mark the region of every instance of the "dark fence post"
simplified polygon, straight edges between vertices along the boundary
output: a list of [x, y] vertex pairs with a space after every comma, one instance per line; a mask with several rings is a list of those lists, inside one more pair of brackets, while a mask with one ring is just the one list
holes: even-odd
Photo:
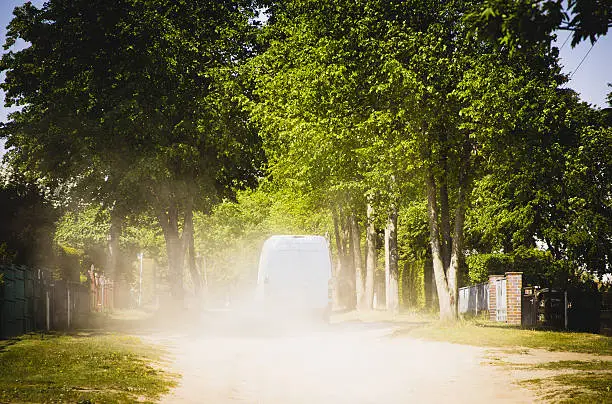
[[601, 295], [600, 311], [599, 316], [599, 332], [608, 336], [612, 336], [612, 292], [603, 292]]
[[5, 290], [4, 292], [5, 287], [6, 275], [3, 267], [0, 266], [0, 339], [5, 338], [6, 328], [5, 304]]
[[527, 327], [532, 327], [537, 325], [538, 317], [537, 310], [538, 312], [537, 288], [533, 287], [523, 288], [522, 297], [522, 326]]

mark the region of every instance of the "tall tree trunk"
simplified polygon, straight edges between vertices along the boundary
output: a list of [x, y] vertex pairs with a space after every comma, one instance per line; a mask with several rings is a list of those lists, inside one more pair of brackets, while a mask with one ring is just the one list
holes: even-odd
[[129, 302], [127, 282], [124, 275], [120, 270], [120, 247], [119, 242], [123, 226], [124, 216], [119, 212], [117, 208], [113, 208], [110, 213], [111, 217], [108, 238], [108, 250], [106, 274], [113, 282], [113, 301], [115, 306], [121, 308], [128, 307]]
[[427, 309], [432, 309], [436, 306], [438, 301], [436, 289], [435, 284], [435, 277], [433, 269], [433, 261], [429, 255], [424, 259], [423, 266], [424, 285], [425, 301], [425, 305]]
[[341, 255], [343, 272], [341, 282], [341, 290], [342, 292], [344, 305], [346, 309], [355, 309], [357, 304], [356, 291], [356, 274], [354, 260], [354, 249], [352, 248], [351, 227], [351, 222], [350, 217], [340, 205], [338, 210], [340, 226], [340, 238], [342, 253], [342, 257]]
[[467, 182], [466, 175], [462, 172], [459, 173], [459, 187], [457, 193], [457, 199], [454, 218], [454, 227], [452, 239], [452, 252], [448, 271], [449, 275], [448, 278], [451, 303], [454, 303], [455, 316], [457, 316], [458, 304], [458, 281], [459, 267], [462, 255], [463, 247], [463, 230], [465, 219], [465, 213], [466, 209], [465, 204], [465, 194], [467, 186]]
[[438, 186], [439, 190], [439, 223], [440, 235], [439, 235], [441, 255], [445, 270], [449, 268], [451, 256], [451, 234], [450, 211], [448, 187], [448, 159], [446, 153], [443, 151], [440, 164], [441, 170], [440, 178]]
[[158, 218], [163, 231], [165, 240], [168, 260], [168, 273], [170, 281], [170, 290], [171, 296], [175, 305], [174, 309], [181, 309], [184, 301], [183, 278], [184, 251], [179, 232], [179, 210], [176, 202], [172, 201], [168, 210], [157, 212]]
[[111, 219], [108, 240], [108, 247], [107, 268], [106, 275], [114, 281], [118, 280], [120, 275], [118, 266], [119, 262], [119, 253], [120, 255], [119, 241], [122, 231], [124, 217], [114, 208], [111, 212]]
[[356, 303], [357, 309], [362, 310], [365, 305], [365, 293], [364, 286], [363, 265], [361, 251], [361, 241], [359, 225], [355, 216], [352, 212], [349, 217], [350, 240], [355, 276], [355, 283]]
[[340, 230], [341, 225], [338, 211], [335, 206], [331, 207], [334, 230], [334, 236], [337, 254], [335, 269], [333, 275], [333, 280], [332, 299], [334, 306], [346, 306], [346, 297], [342, 295], [341, 287], [344, 276], [347, 269], [344, 265], [345, 263], [345, 246], [342, 239], [341, 228]]
[[457, 317], [457, 301], [453, 299], [449, 285], [449, 275], [456, 278], [456, 274], [447, 274], [447, 270], [451, 271], [453, 269], [445, 266], [440, 241], [440, 228], [438, 224], [438, 209], [436, 196], [437, 192], [435, 181], [433, 173], [429, 172], [426, 178], [428, 216], [430, 231], [430, 242], [436, 286], [438, 297], [440, 313], [440, 320], [454, 321]]
[[364, 310], [371, 310], [373, 307], [374, 285], [374, 280], [377, 260], [376, 247], [376, 232], [374, 220], [374, 210], [370, 202], [367, 205], [367, 216], [366, 239], [366, 273], [365, 280], [364, 303]]
[[393, 203], [390, 208], [389, 216], [387, 226], [385, 230], [385, 278], [386, 300], [386, 309], [394, 313], [399, 312], [399, 276], [397, 238], [397, 219], [398, 215], [396, 206]]
[[201, 297], [202, 291], [202, 278], [198, 268], [197, 269], [196, 261], [194, 241], [193, 211], [193, 209], [190, 202], [186, 207], [184, 219], [184, 226], [182, 238], [183, 242], [186, 246], [186, 251], [188, 259], [188, 265], [191, 277], [194, 287], [194, 292], [198, 299]]
[[444, 174], [439, 187], [440, 201], [440, 213], [439, 217], [440, 221], [440, 239], [441, 243], [440, 247], [442, 259], [445, 268], [449, 268], [451, 256], [451, 247], [452, 243], [451, 236], [450, 210], [449, 203], [448, 188], [446, 182], [446, 174]]

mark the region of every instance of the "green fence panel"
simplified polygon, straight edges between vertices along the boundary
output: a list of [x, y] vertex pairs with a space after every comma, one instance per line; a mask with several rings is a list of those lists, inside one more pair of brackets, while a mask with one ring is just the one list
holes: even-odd
[[[2, 277], [0, 284], [0, 338], [8, 338], [37, 330], [46, 330], [48, 325], [50, 329], [57, 329], [62, 330], [86, 323], [87, 318], [90, 308], [89, 288], [77, 282], [67, 282], [53, 279], [49, 271], [15, 266], [0, 266], [0, 273]], [[68, 291], [70, 291], [70, 308], [68, 304]], [[47, 324], [47, 310], [49, 315], [49, 324]], [[70, 319], [67, 315], [70, 310]]]

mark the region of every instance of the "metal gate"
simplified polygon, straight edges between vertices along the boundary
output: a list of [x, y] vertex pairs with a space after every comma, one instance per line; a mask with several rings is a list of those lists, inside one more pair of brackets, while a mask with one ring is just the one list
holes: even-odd
[[522, 312], [521, 325], [524, 326], [536, 326], [538, 322], [538, 306], [537, 289], [532, 287], [528, 287], [523, 289], [521, 301], [521, 314]]
[[506, 279], [500, 279], [496, 281], [496, 321], [501, 322], [505, 322], [507, 319], [507, 309], [506, 286]]

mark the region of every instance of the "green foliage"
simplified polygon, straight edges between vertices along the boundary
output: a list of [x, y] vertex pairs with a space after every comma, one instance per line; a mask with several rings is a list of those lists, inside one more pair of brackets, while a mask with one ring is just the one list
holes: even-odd
[[75, 248], [61, 245], [57, 247], [57, 256], [55, 264], [55, 276], [60, 279], [73, 282], [80, 282], [80, 273], [85, 272], [88, 268], [83, 268], [82, 261], [84, 253], [83, 251]]
[[[406, 209], [400, 215], [400, 250], [404, 260], [414, 263], [426, 257], [428, 246], [423, 184], [427, 181], [438, 200], [433, 204], [437, 222], [430, 224], [446, 255], [441, 261], [450, 262], [451, 241], [457, 241], [460, 267], [464, 226], [460, 224], [451, 236], [451, 229], [463, 220], [464, 211], [470, 206], [466, 223], [468, 247], [487, 255], [499, 250], [509, 254], [507, 265], [523, 266], [532, 282], [559, 283], [586, 261], [571, 258], [569, 263], [562, 261], [573, 253], [564, 233], [573, 219], [562, 202], [567, 201], [566, 155], [574, 152], [580, 127], [593, 119], [594, 111], [577, 104], [571, 92], [556, 90], [566, 80], [561, 76], [555, 51], [532, 40], [525, 53], [512, 54], [469, 35], [470, 28], [461, 21], [475, 17], [472, 3], [387, 2], [330, 0], [325, 2], [293, 1], [275, 9], [273, 23], [264, 31], [268, 49], [250, 64], [257, 75], [253, 119], [260, 126], [274, 179], [297, 184], [308, 192], [317, 192], [334, 201], [349, 199], [355, 212], [363, 211], [363, 196], [376, 200], [383, 219], [389, 202], [399, 199], [404, 206], [421, 203], [421, 216], [405, 217]], [[474, 279], [482, 280], [488, 271], [487, 264], [474, 262]], [[601, 257], [602, 237], [595, 237], [597, 241], [584, 248]], [[552, 18], [534, 7], [528, 20], [541, 21]], [[537, 25], [537, 35], [550, 36], [552, 25]], [[523, 12], [529, 1], [518, 1], [507, 6]], [[536, 241], [543, 241], [551, 253], [539, 253], [535, 248]], [[561, 16], [550, 1], [545, 12]], [[391, 193], [391, 177], [400, 185]], [[583, 4], [570, 6], [584, 12]], [[581, 228], [595, 229], [592, 222]], [[602, 206], [601, 200], [591, 206]], [[487, 11], [495, 18], [496, 11]]]
[[239, 7], [219, 2], [202, 3], [165, 1], [155, 4], [139, 0], [123, 0], [111, 3], [83, 1], [70, 2], [48, 1], [39, 10], [29, 3], [17, 9], [7, 32], [7, 50], [20, 38], [33, 46], [4, 54], [0, 66], [7, 74], [2, 87], [6, 92], [7, 105], [25, 105], [23, 109], [13, 113], [3, 129], [14, 165], [56, 180], [69, 180], [88, 197], [129, 212], [145, 202], [163, 204], [187, 194], [202, 202], [210, 198], [214, 190], [238, 184], [251, 179], [258, 138], [241, 124], [240, 110], [236, 99], [242, 95], [236, 79], [236, 65], [249, 54], [246, 50], [252, 28], [247, 19], [253, 15], [252, 5], [246, 0]]
[[[84, 274], [89, 270], [92, 264], [96, 267], [98, 271], [107, 269], [108, 262], [107, 249], [107, 239], [110, 228], [110, 213], [99, 205], [90, 205], [78, 210], [67, 211], [58, 222], [55, 236], [55, 240], [61, 252], [78, 256], [80, 272]], [[133, 278], [132, 262], [136, 259], [138, 253], [143, 252], [147, 257], [155, 259], [164, 264], [167, 260], [165, 253], [163, 236], [159, 227], [153, 218], [143, 214], [127, 218], [120, 238], [121, 254], [119, 262], [127, 279]]]
[[523, 286], [535, 286], [564, 289], [597, 290], [595, 279], [592, 274], [578, 267], [571, 261], [562, 259], [557, 261], [551, 252], [533, 248], [520, 248], [510, 253], [473, 254], [466, 257], [466, 263], [468, 267], [468, 281], [473, 284], [487, 281], [489, 275], [497, 274], [501, 275], [507, 272], [523, 272]]
[[430, 257], [429, 242], [429, 229], [427, 220], [426, 205], [425, 200], [416, 200], [408, 203], [400, 208], [398, 226], [398, 246], [400, 281], [400, 302], [403, 307], [414, 309], [421, 308], [425, 305], [424, 286], [424, 277], [426, 260]]
[[270, 171], [276, 180], [292, 182], [306, 192], [317, 192], [322, 202], [348, 204], [355, 208], [363, 206], [364, 194], [377, 196], [389, 192], [389, 173], [396, 172], [387, 165], [376, 169], [375, 161], [397, 161], [388, 157], [386, 145], [377, 138], [372, 124], [366, 124], [377, 95], [373, 93], [374, 75], [384, 61], [380, 57], [380, 33], [387, 29], [387, 22], [380, 16], [397, 10], [384, 10], [388, 3], [332, 1], [320, 2], [287, 2], [275, 10], [273, 22], [266, 30], [264, 37], [268, 42], [266, 52], [256, 58], [250, 65], [256, 76], [255, 102], [252, 107], [252, 118], [261, 130], [270, 164]]
[[6, 242], [2, 242], [1, 244], [0, 242], [0, 264], [8, 264], [12, 263], [15, 259], [17, 253], [13, 253], [9, 250]]
[[468, 255], [466, 258], [466, 262], [469, 271], [468, 274], [470, 283], [475, 284], [488, 281], [488, 275], [503, 274], [506, 272], [511, 272], [511, 266], [513, 263], [512, 257], [506, 254], [500, 253], [494, 253], [492, 254], [480, 254]]
[[210, 215], [197, 214], [195, 219], [196, 241], [196, 248], [205, 258], [208, 280], [211, 285], [222, 286], [232, 284], [248, 284], [255, 281], [261, 248], [266, 238], [275, 234], [317, 234], [324, 235], [331, 232], [330, 214], [324, 210], [317, 209], [308, 196], [294, 192], [289, 192], [285, 189], [269, 189], [270, 187], [262, 186], [256, 190], [239, 192], [235, 202], [226, 201], [215, 207]]
[[27, 180], [22, 176], [8, 170], [2, 165], [0, 176], [0, 231], [0, 261], [7, 263], [35, 266], [51, 266], [55, 258], [53, 248], [53, 234], [55, 227], [54, 223], [58, 216], [58, 211], [47, 199], [44, 193], [38, 185]]
[[[595, 273], [602, 274], [609, 271], [612, 260], [612, 240], [610, 236], [612, 232], [612, 179], [612, 127], [587, 127], [579, 132], [578, 147], [570, 149], [566, 155], [564, 179], [566, 186], [566, 197], [563, 201], [567, 213], [566, 220], [563, 224], [564, 229], [555, 238], [564, 246], [569, 259]], [[560, 229], [562, 225], [556, 225], [556, 229]]]
[[[44, 195], [28, 182], [3, 187], [18, 196], [37, 195], [27, 209], [41, 223], [49, 223], [42, 196], [49, 198], [50, 190], [67, 196], [62, 203], [72, 209], [61, 218], [54, 238], [61, 246], [78, 249], [82, 268], [92, 262], [102, 267], [112, 217], [125, 220], [120, 244], [127, 258], [141, 251], [174, 265], [172, 280], [181, 276], [187, 218], [196, 209], [196, 250], [205, 257], [210, 281], [228, 283], [252, 279], [261, 243], [268, 235], [282, 233], [332, 233], [330, 207], [363, 223], [366, 201], [374, 206], [376, 226], [384, 227], [390, 204], [399, 207], [399, 262], [410, 285], [419, 283], [424, 261], [432, 256], [430, 242], [440, 242], [445, 276], [461, 267], [465, 250], [470, 282], [484, 281], [488, 274], [515, 269], [526, 274], [527, 283], [561, 285], [587, 271], [601, 274], [610, 268], [612, 134], [607, 113], [580, 103], [575, 92], [559, 89], [565, 80], [557, 63], [557, 51], [549, 47], [555, 29], [564, 24], [575, 30], [573, 43], [607, 33], [611, 7], [600, 0], [570, 1], [571, 17], [565, 15], [560, 1], [487, 1], [297, 0], [268, 4], [269, 19], [261, 29], [252, 24], [256, 1], [212, 2], [122, 0], [114, 2], [49, 0], [39, 9], [29, 3], [17, 8], [7, 34], [6, 52], [0, 62], [8, 106], [20, 106], [0, 132], [7, 140], [8, 158], [14, 170], [47, 186]], [[23, 261], [29, 253], [13, 240], [34, 244], [37, 225], [2, 234], [3, 255]], [[426, 193], [432, 197], [432, 220], [428, 223]], [[10, 195], [7, 199], [23, 219], [22, 207]], [[456, 249], [458, 265], [450, 269], [450, 250]], [[258, 190], [234, 192], [260, 180]], [[499, 48], [473, 31], [500, 40]], [[12, 48], [19, 39], [32, 45], [20, 50]], [[265, 151], [268, 162], [266, 173], [260, 171]]]
[[156, 222], [155, 218], [147, 214], [141, 214], [136, 216], [131, 216], [127, 218], [120, 240], [120, 244], [124, 250], [130, 252], [133, 257], [139, 252], [143, 252], [149, 257], [159, 259], [163, 261], [167, 259], [166, 252], [164, 245], [164, 238], [161, 230]]
[[601, 36], [606, 34], [612, 25], [612, 4], [605, 0], [573, 0], [566, 2], [555, 0], [538, 1], [534, 0], [488, 0], [482, 3], [477, 3], [474, 11], [466, 15], [465, 20], [472, 28], [474, 32], [484, 37], [488, 37], [513, 50], [529, 48], [533, 43], [542, 42], [550, 42], [553, 37], [553, 32], [558, 29], [572, 31], [572, 46], [576, 45], [583, 40], [589, 39], [594, 42]]
[[[610, 170], [611, 164], [608, 151], [611, 143], [609, 128], [602, 125], [602, 115], [578, 101], [575, 94], [568, 92], [559, 92], [546, 95], [539, 91], [544, 107], [542, 115], [527, 111], [519, 123], [533, 134], [517, 133], [516, 137], [523, 137], [524, 147], [516, 150], [514, 154], [493, 154], [489, 161], [490, 173], [476, 182], [473, 192], [473, 202], [466, 220], [466, 230], [468, 247], [485, 254], [501, 252], [510, 260], [517, 258], [534, 273], [529, 275], [530, 282], [537, 282], [539, 278], [545, 284], [558, 284], [564, 273], [580, 273], [579, 268], [603, 275], [609, 266], [610, 234], [612, 223], [609, 198]], [[470, 258], [471, 270], [476, 279], [482, 280], [487, 275], [483, 267]], [[547, 259], [534, 259], [533, 253], [525, 262], [525, 252], [535, 251], [536, 246], [547, 251]], [[536, 117], [537, 121], [528, 125], [529, 116]], [[528, 262], [540, 262], [535, 267]], [[533, 277], [538, 270], [541, 277]]]
[[424, 268], [425, 263], [422, 259], [417, 261], [405, 261], [401, 262], [399, 267], [400, 277], [400, 287], [399, 296], [401, 307], [413, 310], [423, 309], [425, 305], [424, 274], [425, 273]]
[[426, 208], [426, 202], [422, 199], [410, 203], [401, 207], [399, 214], [398, 233], [398, 239], [400, 260], [405, 261], [423, 261], [431, 253], [428, 252], [429, 232]]
[[568, 276], [570, 272], [564, 261], [555, 261], [550, 251], [544, 251], [536, 249], [521, 248], [511, 254], [503, 253], [479, 254], [470, 255], [466, 257], [466, 263], [468, 267], [469, 281], [472, 283], [479, 283], [488, 281], [488, 275], [503, 274], [506, 272], [523, 272], [523, 281], [524, 285], [535, 285], [543, 287], [560, 287], [566, 285]]
[[[255, 50], [254, 35], [256, 28], [250, 21], [256, 14], [253, 1], [216, 2], [121, 0], [112, 2], [81, 0], [68, 2], [52, 0], [44, 3], [40, 9], [29, 3], [17, 8], [8, 29], [4, 55], [0, 61], [0, 70], [7, 73], [1, 87], [6, 93], [6, 106], [23, 106], [10, 115], [7, 123], [2, 125], [0, 135], [7, 138], [8, 159], [15, 168], [33, 177], [42, 177], [49, 186], [67, 185], [74, 202], [100, 203], [118, 222], [130, 214], [154, 214], [164, 232], [175, 297], [180, 298], [184, 249], [175, 247], [180, 244], [179, 224], [182, 216], [190, 217], [194, 208], [206, 210], [223, 197], [231, 197], [235, 189], [254, 184], [263, 158], [258, 135], [250, 126], [241, 102], [248, 90], [248, 81], [240, 73], [240, 67]], [[18, 39], [31, 45], [19, 50], [13, 48]]]
[[93, 205], [85, 208], [79, 211], [67, 211], [58, 222], [57, 229], [55, 235], [55, 240], [58, 244], [67, 245], [77, 248], [83, 249], [87, 247], [104, 246], [107, 241], [107, 237], [110, 227], [110, 214], [100, 206]]

